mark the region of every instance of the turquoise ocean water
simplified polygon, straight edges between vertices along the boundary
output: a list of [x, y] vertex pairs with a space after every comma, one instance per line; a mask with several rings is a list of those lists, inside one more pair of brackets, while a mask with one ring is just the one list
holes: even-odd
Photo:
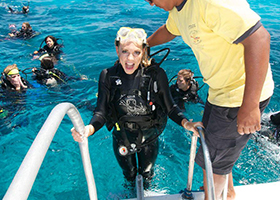
[[[58, 63], [57, 67], [70, 76], [86, 75], [88, 80], [69, 82], [67, 86], [50, 89], [37, 84], [28, 73], [27, 80], [35, 87], [23, 94], [7, 98], [0, 94], [0, 105], [8, 108], [8, 117], [0, 120], [0, 198], [3, 197], [22, 161], [33, 141], [53, 107], [62, 102], [70, 102], [76, 105], [85, 123], [88, 123], [92, 115], [92, 107], [96, 100], [98, 77], [102, 69], [112, 66], [117, 58], [114, 47], [114, 38], [117, 31], [121, 26], [139, 27], [144, 28], [149, 36], [166, 21], [167, 13], [159, 8], [149, 6], [144, 0], [125, 0], [121, 1], [107, 0], [75, 0], [71, 1], [39, 0], [30, 2], [30, 13], [26, 15], [20, 15], [10, 14], [7, 9], [8, 4], [19, 8], [26, 1], [17, 0], [7, 1], [0, 0], [0, 72], [9, 64], [16, 63], [21, 70], [31, 67], [39, 67], [39, 61], [31, 59], [30, 53], [38, 49], [42, 41], [48, 34], [63, 39], [64, 49], [63, 60]], [[30, 200], [43, 199], [53, 200], [58, 199], [89, 199], [78, 144], [73, 141], [70, 131], [72, 126], [69, 118], [65, 117], [47, 153], [29, 197]], [[160, 153], [156, 162], [155, 175], [150, 190], [170, 194], [177, 193], [186, 187], [190, 142], [189, 134], [169, 119], [165, 132], [160, 137]], [[249, 142], [233, 170], [235, 185], [271, 182], [280, 180], [279, 164], [280, 160], [280, 148], [265, 137], [254, 136]], [[111, 134], [104, 128], [89, 139], [89, 147], [97, 189], [99, 199], [117, 199], [126, 195], [134, 198], [135, 195], [124, 187], [124, 182], [121, 170], [116, 161], [113, 153]], [[280, 110], [279, 102], [280, 66], [280, 5], [279, 0], [262, 1], [258, 0], [249, 0], [250, 5], [262, 18], [262, 22], [271, 35], [271, 54], [270, 58], [275, 84], [275, 91], [270, 103], [263, 116], [264, 124], [268, 123], [270, 114]], [[194, 71], [196, 75], [200, 75], [196, 60], [191, 51], [179, 37], [173, 41], [160, 47], [151, 48], [153, 52], [164, 47], [171, 47], [171, 53], [162, 65], [170, 79], [179, 69], [188, 68]], [[9, 24], [15, 24], [18, 28], [26, 21], [30, 23], [34, 30], [42, 33], [36, 37], [29, 40], [10, 40], [6, 39], [9, 29]], [[202, 119], [203, 108], [198, 105], [188, 105], [187, 117], [197, 121]], [[201, 170], [196, 165], [193, 188], [198, 189], [202, 184]], [[202, 99], [206, 99], [207, 87], [205, 86], [198, 92]], [[266, 132], [271, 131], [265, 124], [262, 131]], [[158, 57], [164, 56], [162, 52]]]

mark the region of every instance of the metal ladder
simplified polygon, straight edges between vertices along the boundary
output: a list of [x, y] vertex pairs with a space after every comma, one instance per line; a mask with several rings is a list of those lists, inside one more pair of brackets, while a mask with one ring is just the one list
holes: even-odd
[[[212, 163], [211, 163], [209, 151], [205, 141], [204, 129], [201, 127], [197, 127], [200, 137], [205, 163], [205, 167], [207, 183], [208, 197], [209, 200], [215, 200], [215, 192], [213, 176]], [[192, 183], [194, 166], [194, 162], [196, 150], [197, 138], [196, 136], [192, 136], [191, 148], [190, 153], [189, 169], [188, 176], [188, 180], [187, 187], [183, 195], [187, 199], [191, 199], [192, 197], [191, 188], [192, 190]], [[223, 200], [227, 200], [228, 175], [226, 175], [226, 183], [223, 192]]]
[[[206, 177], [207, 181], [208, 197], [209, 200], [215, 200], [215, 193], [213, 176], [211, 160], [210, 159], [209, 151], [205, 141], [204, 131], [202, 127], [197, 127], [200, 137], [204, 157], [205, 165]], [[183, 194], [183, 198], [186, 199], [192, 199], [192, 193], [191, 191], [192, 187], [192, 183], [194, 167], [194, 163], [196, 150], [197, 144], [197, 136], [192, 135], [191, 145], [190, 156], [189, 165], [188, 178], [187, 187], [184, 192]]]
[[[39, 170], [48, 149], [59, 126], [63, 118], [67, 114], [71, 120], [75, 128], [78, 132], [83, 134], [85, 126], [80, 115], [78, 111], [74, 105], [70, 103], [61, 103], [54, 107], [35, 139], [16, 174], [3, 199], [4, 200], [22, 200], [27, 199]], [[84, 138], [83, 142], [79, 143], [85, 175], [87, 180], [89, 196], [91, 200], [97, 200], [97, 195], [95, 183], [89, 154], [88, 145], [88, 139]]]
[[[208, 195], [208, 200], [215, 200], [215, 193], [213, 175], [212, 168], [212, 164], [211, 162], [209, 153], [208, 148], [205, 141], [204, 130], [202, 127], [197, 127], [200, 136], [204, 157], [207, 183]], [[192, 184], [194, 167], [194, 163], [197, 144], [197, 136], [192, 136], [190, 155], [189, 164], [188, 178], [187, 187], [184, 191], [181, 196], [181, 199], [194, 199], [193, 195], [192, 194]], [[137, 200], [143, 200], [145, 199], [144, 195], [143, 182], [142, 177], [143, 176], [139, 175], [136, 178]], [[228, 176], [227, 174], [225, 187], [223, 193], [223, 200], [227, 200], [227, 194]]]
[[[27, 199], [31, 190], [39, 170], [47, 151], [58, 128], [65, 115], [67, 114], [71, 120], [75, 128], [78, 132], [83, 134], [85, 126], [79, 113], [75, 106], [70, 103], [61, 103], [54, 107], [35, 139], [16, 174], [5, 195], [3, 200], [15, 200], [13, 199], [22, 200]], [[89, 196], [91, 200], [97, 200], [97, 192], [90, 159], [88, 147], [88, 139], [84, 138], [83, 142], [79, 143], [84, 169], [88, 187]], [[208, 200], [215, 200], [213, 176], [211, 163], [208, 149], [205, 142], [203, 127], [197, 127], [199, 132], [204, 155], [206, 172], [207, 176], [208, 196]], [[188, 180], [187, 187], [182, 195], [182, 199], [191, 199], [192, 195], [191, 191], [194, 165], [194, 159], [196, 150], [197, 138], [196, 136], [192, 136], [192, 140], [189, 165]], [[137, 199], [140, 200], [144, 199], [143, 180], [141, 175], [139, 175], [136, 180], [137, 186]], [[225, 187], [223, 199], [226, 200], [226, 191], [227, 187]]]

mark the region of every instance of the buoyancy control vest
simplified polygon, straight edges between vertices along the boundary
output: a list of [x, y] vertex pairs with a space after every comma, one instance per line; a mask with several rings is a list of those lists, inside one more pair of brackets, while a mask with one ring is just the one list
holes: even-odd
[[167, 52], [158, 64], [152, 57], [151, 61], [151, 65], [147, 67], [141, 67], [136, 76], [135, 85], [137, 85], [137, 82], [139, 87], [137, 91], [131, 91], [134, 92], [140, 92], [140, 97], [146, 102], [145, 106], [149, 109], [147, 109], [148, 113], [144, 116], [134, 116], [133, 118], [130, 116], [122, 116], [120, 119], [113, 104], [113, 100], [117, 90], [123, 87], [121, 83], [120, 70], [121, 65], [118, 61], [114, 64], [116, 65], [108, 71], [110, 79], [110, 92], [109, 113], [106, 118], [106, 126], [109, 131], [111, 131], [115, 124], [119, 130], [117, 122], [120, 122], [120, 124], [124, 124], [128, 119], [129, 121], [134, 120], [140, 127], [138, 128], [147, 128], [155, 125], [161, 133], [165, 127], [167, 120], [167, 113], [166, 108], [163, 104], [162, 99], [159, 99], [157, 82], [156, 78], [159, 68], [161, 64], [166, 58], [170, 52], [170, 48], [165, 48], [158, 51], [150, 55], [150, 49], [148, 46], [148, 56], [151, 57], [163, 51], [167, 51]]
[[[147, 67], [140, 66], [134, 78], [133, 84], [128, 90], [126, 85], [122, 84], [122, 78], [119, 72], [122, 67], [118, 62], [109, 72], [110, 86], [110, 98], [109, 109], [110, 113], [107, 119], [106, 125], [109, 131], [115, 126], [116, 130], [120, 133], [124, 146], [119, 146], [119, 151], [120, 155], [124, 156], [132, 154], [141, 150], [141, 148], [155, 141], [165, 128], [167, 121], [167, 113], [166, 109], [158, 95], [157, 74], [159, 67], [153, 60], [151, 65]], [[132, 132], [137, 131], [137, 140], [130, 143], [128, 139], [127, 131]], [[155, 132], [142, 143], [145, 130], [148, 130], [152, 128]], [[117, 110], [116, 105], [122, 105], [126, 108], [127, 114], [121, 115]]]
[[[148, 129], [154, 126], [160, 128], [162, 124], [165, 124], [167, 120], [167, 114], [166, 109], [162, 101], [159, 97], [158, 92], [158, 87], [156, 78], [159, 66], [153, 59], [152, 64], [147, 67], [142, 67], [138, 70], [133, 83], [132, 89], [128, 89], [122, 82], [122, 78], [120, 72], [122, 66], [118, 63], [112, 68], [108, 71], [109, 75], [110, 83], [110, 93], [109, 114], [106, 125], [109, 131], [111, 130], [116, 123], [119, 128], [135, 128], [133, 124], [137, 124], [137, 128], [142, 130]], [[130, 110], [130, 103], [134, 107], [131, 107], [131, 112], [134, 115], [124, 115], [120, 116], [116, 109], [116, 106], [113, 104], [117, 102], [123, 103]], [[127, 96], [133, 96], [133, 98], [137, 100], [138, 105], [135, 104], [134, 100], [124, 100]], [[118, 97], [122, 97], [122, 99], [118, 99]]]
[[58, 84], [65, 83], [66, 75], [62, 72], [59, 70], [55, 68], [49, 69], [45, 69], [41, 68], [41, 69], [38, 70], [38, 69], [34, 71], [34, 74], [33, 79], [37, 80], [40, 84], [46, 84], [47, 79], [52, 78], [54, 78], [57, 82]]
[[[157, 81], [157, 75], [160, 68], [160, 65], [170, 52], [171, 51], [167, 48], [154, 53], [151, 57], [162, 51], [169, 50], [158, 64], [153, 58], [151, 61], [151, 65], [147, 67], [140, 66], [134, 78], [133, 84], [130, 88], [126, 85], [122, 84], [122, 79], [120, 71], [122, 68], [121, 64], [117, 62], [112, 68], [108, 69], [110, 93], [109, 106], [109, 112], [106, 118], [106, 125], [109, 132], [115, 125], [115, 131], [120, 131], [124, 146], [119, 146], [119, 151], [120, 155], [125, 156], [139, 151], [142, 147], [155, 141], [165, 128], [167, 121], [167, 109], [162, 99], [160, 98]], [[131, 110], [132, 115], [128, 114], [120, 115], [115, 106], [117, 102], [124, 103], [128, 110], [131, 102], [132, 103]], [[138, 132], [138, 139], [132, 143], [129, 142], [125, 129], [129, 131], [134, 131]], [[142, 143], [143, 132], [152, 128], [156, 131], [154, 134]], [[124, 97], [133, 95], [132, 99]]]

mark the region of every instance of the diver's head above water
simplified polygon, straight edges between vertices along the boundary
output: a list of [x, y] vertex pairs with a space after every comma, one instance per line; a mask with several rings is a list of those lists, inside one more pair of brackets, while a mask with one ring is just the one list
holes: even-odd
[[51, 49], [55, 46], [58, 45], [57, 39], [53, 36], [49, 35], [50, 36], [47, 36], [44, 40], [47, 46]]
[[29, 6], [23, 6], [22, 8], [22, 12], [23, 14], [27, 14], [29, 11]]
[[27, 88], [27, 86], [22, 82], [21, 77], [19, 73], [19, 70], [16, 64], [12, 64], [14, 65], [9, 65], [5, 68], [3, 73], [4, 73], [6, 79], [15, 89], [16, 90], [21, 90], [23, 88]]
[[117, 33], [115, 41], [117, 56], [118, 54], [120, 64], [121, 64], [126, 74], [133, 74], [138, 68], [140, 64], [147, 66], [149, 62], [148, 63], [147, 48], [147, 43], [146, 41], [147, 35], [144, 29], [138, 28], [121, 27]]
[[177, 83], [178, 88], [184, 91], [186, 91], [190, 88], [191, 84], [191, 81], [193, 78], [194, 73], [191, 70], [187, 69], [183, 69], [179, 71], [177, 75], [177, 80], [176, 85]]
[[47, 56], [41, 59], [41, 67], [44, 69], [48, 70], [49, 69], [53, 69], [54, 67], [54, 62], [52, 57], [48, 56]]
[[22, 25], [21, 29], [24, 33], [25, 32], [32, 30], [32, 29], [31, 25], [27, 22], [26, 22], [22, 23]]

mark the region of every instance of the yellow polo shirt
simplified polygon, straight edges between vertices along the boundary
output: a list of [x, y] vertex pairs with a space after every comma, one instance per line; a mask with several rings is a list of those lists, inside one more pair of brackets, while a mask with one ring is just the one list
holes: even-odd
[[[242, 44], [234, 44], [233, 42], [241, 36], [261, 19], [255, 12], [251, 10], [248, 3], [244, 0], [188, 0], [182, 9], [178, 12], [176, 8], [170, 11], [166, 24], [168, 31], [174, 35], [181, 36], [185, 43], [191, 47], [196, 57], [205, 82], [209, 85], [209, 94], [208, 98], [209, 102], [215, 105], [227, 107], [236, 107], [241, 106], [245, 84], [244, 48]], [[261, 95], [260, 101], [267, 100], [273, 93], [274, 85], [270, 65], [269, 67]]]

